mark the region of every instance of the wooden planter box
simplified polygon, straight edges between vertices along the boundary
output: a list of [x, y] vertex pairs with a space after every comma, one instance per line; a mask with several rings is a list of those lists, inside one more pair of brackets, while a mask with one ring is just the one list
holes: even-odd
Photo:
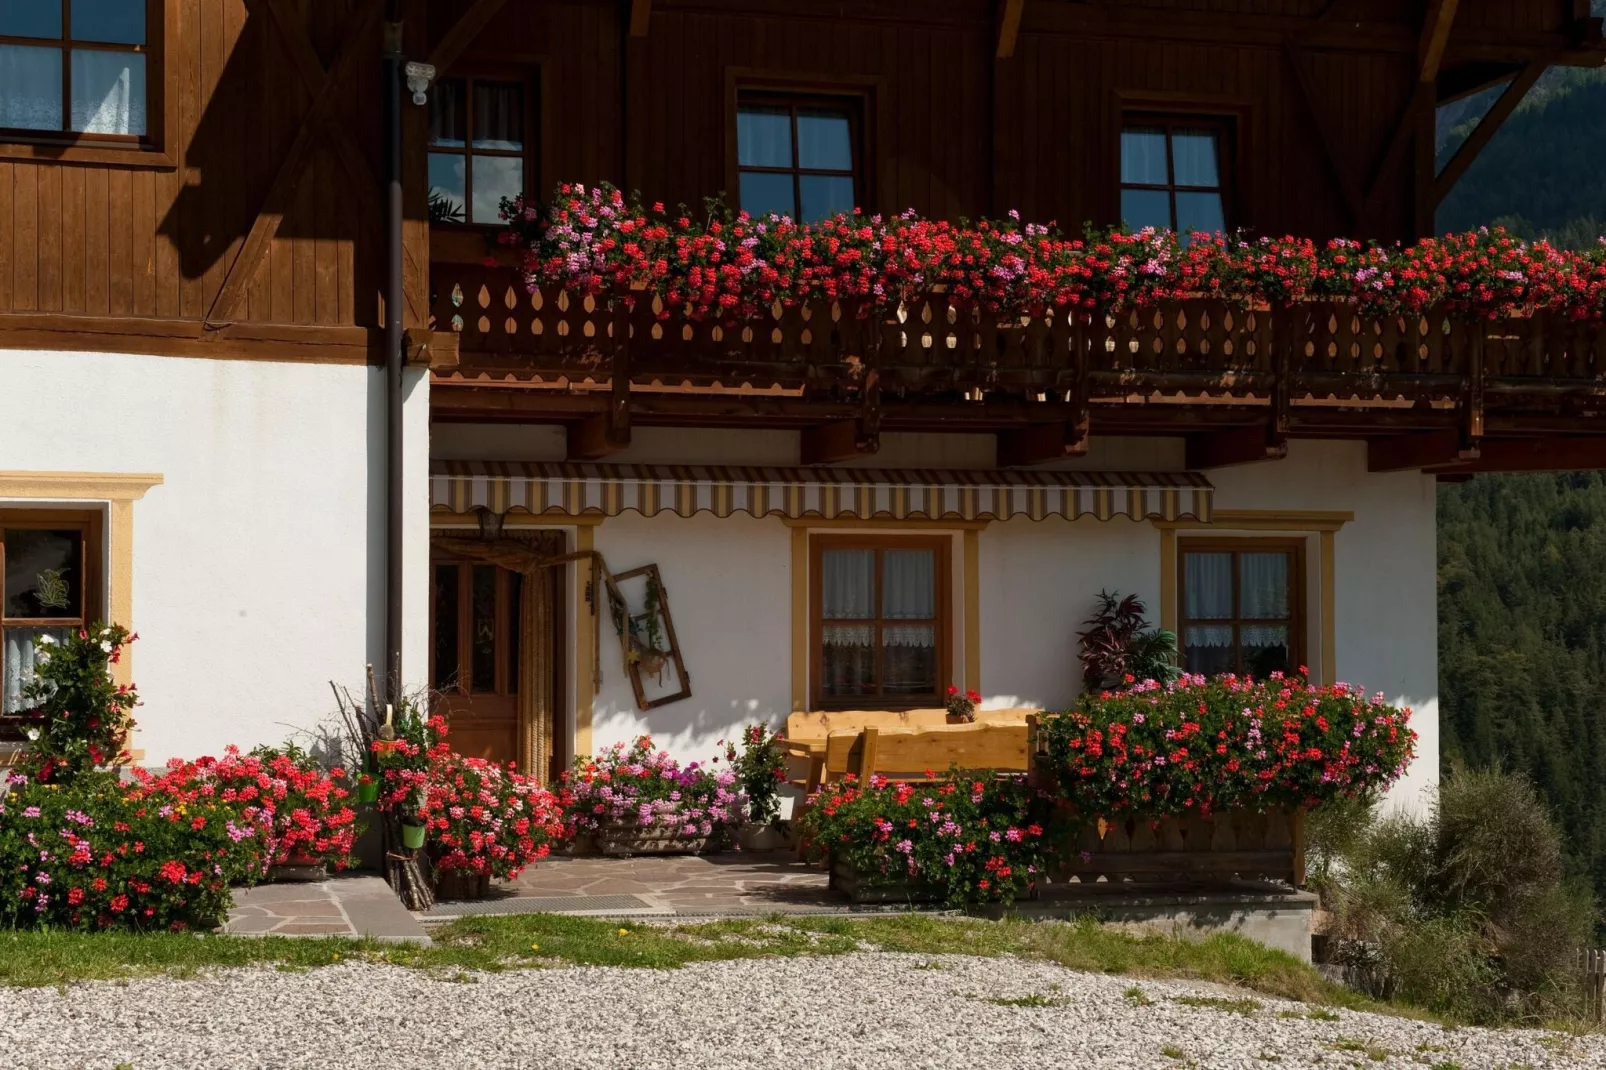
[[438, 900], [478, 900], [487, 898], [490, 893], [490, 876], [462, 870], [447, 870], [435, 869], [435, 892]]
[[321, 882], [329, 879], [327, 867], [323, 862], [309, 856], [295, 856], [289, 858], [282, 864], [270, 866], [264, 877], [266, 883]]
[[594, 834], [596, 848], [603, 856], [626, 857], [637, 855], [662, 855], [699, 854], [707, 850], [713, 837], [678, 835], [674, 828], [660, 822], [644, 826], [635, 823], [602, 824]]
[[1111, 881], [1222, 881], [1238, 879], [1274, 879], [1301, 886], [1305, 883], [1303, 813], [1234, 811], [1205, 817], [1188, 816], [1155, 819], [1127, 816], [1108, 822], [1101, 835], [1097, 820], [1065, 815], [1072, 832], [1070, 842], [1063, 846], [1059, 875], [1062, 879], [1074, 876], [1086, 881], [1102, 876]]
[[868, 883], [865, 876], [857, 869], [839, 858], [832, 857], [828, 887], [847, 896], [852, 902], [869, 904], [924, 903], [942, 902], [945, 897], [944, 890], [936, 885], [905, 880], [895, 883]]

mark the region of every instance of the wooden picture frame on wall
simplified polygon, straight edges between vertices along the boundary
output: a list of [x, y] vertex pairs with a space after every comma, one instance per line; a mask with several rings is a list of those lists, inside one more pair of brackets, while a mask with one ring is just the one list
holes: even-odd
[[[625, 619], [619, 637], [626, 672], [631, 682], [638, 709], [646, 711], [689, 698], [692, 694], [690, 681], [675, 630], [666, 592], [656, 563], [612, 575], [608, 585], [608, 594], [618, 627], [620, 614]], [[649, 699], [645, 676], [661, 676], [662, 669], [673, 666], [678, 689]], [[641, 613], [632, 610], [622, 591], [622, 585], [636, 579], [644, 580], [648, 594]], [[661, 651], [645, 651], [636, 639], [638, 629], [650, 634], [653, 618], [657, 619], [668, 648]], [[655, 665], [649, 660], [656, 655], [663, 657], [663, 664]]]

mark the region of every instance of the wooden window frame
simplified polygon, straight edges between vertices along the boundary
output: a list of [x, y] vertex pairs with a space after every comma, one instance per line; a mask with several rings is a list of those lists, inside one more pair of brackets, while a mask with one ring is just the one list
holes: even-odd
[[[801, 219], [801, 180], [803, 176], [852, 177], [854, 207], [863, 209], [868, 189], [866, 124], [867, 104], [865, 92], [833, 91], [827, 87], [812, 89], [790, 89], [751, 84], [737, 84], [731, 116], [732, 125], [729, 171], [734, 200], [733, 208], [739, 209], [741, 202], [741, 178], [744, 173], [783, 174], [792, 177], [794, 221]], [[792, 167], [781, 167], [743, 165], [740, 161], [739, 114], [747, 107], [786, 108], [790, 110]], [[800, 164], [798, 150], [798, 111], [810, 109], [841, 112], [848, 120], [852, 166], [849, 170], [806, 168]]]
[[[1306, 618], [1309, 595], [1306, 568], [1306, 540], [1302, 538], [1205, 537], [1177, 539], [1177, 629], [1179, 656], [1185, 659], [1187, 629], [1190, 625], [1209, 626], [1232, 626], [1234, 635], [1234, 671], [1241, 675], [1244, 671], [1239, 628], [1244, 625], [1277, 624], [1279, 620], [1266, 618], [1243, 618], [1239, 616], [1241, 593], [1239, 555], [1246, 553], [1282, 552], [1290, 555], [1289, 626], [1289, 673], [1308, 663], [1306, 648], [1307, 635]], [[1187, 591], [1187, 555], [1197, 552], [1233, 554], [1233, 575], [1232, 582], [1233, 616], [1229, 618], [1193, 618], [1188, 616]]]
[[167, 146], [179, 123], [179, 91], [177, 65], [170, 60], [170, 46], [178, 40], [177, 0], [145, 0], [147, 15], [147, 40], [142, 46], [107, 42], [75, 42], [71, 37], [70, 0], [57, 0], [63, 7], [63, 35], [59, 38], [35, 38], [0, 35], [0, 44], [59, 47], [63, 54], [63, 124], [70, 124], [71, 96], [71, 53], [74, 49], [139, 53], [146, 56], [146, 134], [135, 136], [8, 128], [0, 128], [0, 157], [174, 169], [178, 162]]
[[[436, 147], [428, 135], [426, 116], [425, 152], [426, 162], [426, 200], [429, 187], [427, 180], [427, 159], [433, 155], [457, 155], [465, 158], [465, 183], [464, 218], [463, 222], [428, 221], [432, 230], [445, 233], [497, 233], [506, 230], [508, 224], [499, 221], [485, 222], [472, 220], [473, 176], [473, 157], [519, 158], [523, 164], [523, 187], [520, 192], [529, 199], [532, 181], [539, 181], [541, 115], [540, 114], [540, 78], [526, 69], [490, 66], [477, 66], [455, 71], [435, 82], [461, 81], [465, 88], [464, 145], [461, 149]], [[523, 151], [477, 149], [473, 148], [473, 89], [477, 82], [516, 84], [523, 87]]]
[[[0, 506], [0, 632], [13, 628], [83, 628], [108, 619], [110, 598], [104, 561], [105, 555], [106, 519], [103, 511], [95, 508], [37, 508]], [[13, 618], [5, 616], [5, 549], [3, 532], [8, 530], [78, 531], [82, 540], [81, 547], [83, 574], [80, 585], [82, 593], [82, 615], [77, 617], [45, 618]], [[4, 673], [4, 646], [0, 643], [0, 680]]]
[[[952, 678], [953, 656], [952, 607], [952, 537], [945, 536], [837, 534], [809, 536], [809, 625], [811, 696], [813, 709], [867, 709], [900, 710], [931, 708], [944, 705], [946, 682]], [[891, 549], [932, 549], [935, 554], [935, 579], [937, 662], [936, 688], [933, 694], [889, 697], [879, 693], [848, 696], [825, 696], [823, 686], [823, 556], [826, 550], [867, 550], [881, 551]], [[872, 621], [832, 621], [836, 623], [872, 623], [875, 628], [876, 688], [881, 688], [881, 628], [886, 624], [924, 623], [901, 619], [889, 622], [880, 616], [882, 601], [881, 557], [878, 552], [874, 594], [877, 617]]]
[[[1231, 231], [1237, 222], [1236, 197], [1236, 176], [1238, 171], [1235, 155], [1237, 121], [1234, 117], [1217, 113], [1189, 113], [1130, 108], [1121, 112], [1115, 156], [1116, 180], [1116, 218], [1122, 219], [1121, 196], [1127, 189], [1163, 192], [1168, 196], [1172, 232], [1177, 230], [1177, 192], [1216, 193], [1221, 201], [1224, 231]], [[1124, 133], [1135, 128], [1163, 130], [1166, 140], [1167, 183], [1163, 184], [1127, 182], [1121, 176]], [[1208, 130], [1216, 134], [1217, 186], [1178, 185], [1175, 177], [1173, 137], [1179, 131]]]

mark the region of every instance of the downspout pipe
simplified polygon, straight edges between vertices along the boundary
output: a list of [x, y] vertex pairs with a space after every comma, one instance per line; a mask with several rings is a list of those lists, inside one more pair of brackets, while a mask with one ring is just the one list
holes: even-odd
[[394, 703], [402, 685], [405, 484], [404, 475], [404, 393], [405, 342], [403, 330], [404, 284], [402, 150], [402, 107], [403, 69], [401, 0], [387, 0], [382, 71], [383, 175], [386, 221], [386, 272], [384, 328], [387, 438], [386, 457], [387, 491], [385, 617], [385, 649], [386, 693]]

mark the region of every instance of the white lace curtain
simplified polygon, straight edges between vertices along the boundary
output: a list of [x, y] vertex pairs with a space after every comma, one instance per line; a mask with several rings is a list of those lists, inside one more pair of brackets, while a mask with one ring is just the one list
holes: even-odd
[[0, 714], [15, 714], [24, 708], [22, 693], [24, 687], [33, 679], [35, 670], [35, 637], [48, 634], [60, 641], [66, 635], [62, 629], [9, 627], [0, 632]]
[[[930, 549], [890, 549], [881, 551], [881, 593], [880, 617], [884, 620], [928, 621], [936, 618], [936, 554]], [[866, 549], [827, 550], [822, 556], [822, 617], [828, 621], [860, 621], [876, 619], [875, 572], [877, 551]], [[931, 624], [887, 624], [882, 627], [883, 646], [932, 647], [936, 638]], [[869, 646], [874, 644], [874, 626], [867, 624], [830, 624], [823, 629], [823, 640], [831, 646]]]
[[[1282, 552], [1246, 552], [1238, 555], [1238, 619], [1281, 620], [1289, 617], [1289, 554]], [[1187, 553], [1184, 613], [1189, 620], [1234, 619], [1233, 578], [1233, 554], [1228, 552]]]

